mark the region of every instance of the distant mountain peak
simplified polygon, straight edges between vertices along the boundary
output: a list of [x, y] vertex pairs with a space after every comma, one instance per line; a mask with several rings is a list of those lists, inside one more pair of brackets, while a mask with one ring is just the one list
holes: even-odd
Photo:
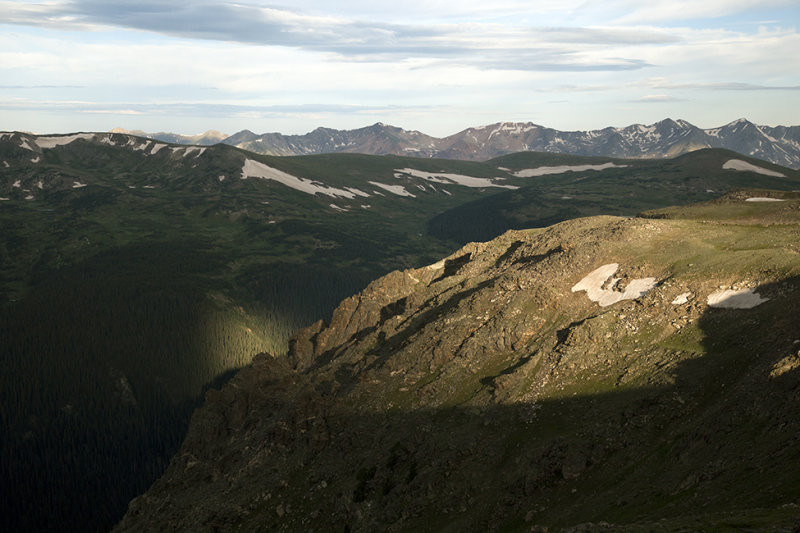
[[591, 156], [626, 157], [672, 157], [694, 150], [707, 147], [726, 148], [791, 168], [800, 168], [800, 128], [757, 126], [743, 117], [723, 126], [704, 130], [685, 120], [667, 118], [649, 125], [635, 124], [623, 127], [609, 127], [587, 131], [563, 131], [545, 127], [532, 122], [506, 121], [469, 128], [444, 138], [433, 137], [417, 131], [409, 131], [380, 121], [362, 128], [343, 130], [321, 127], [303, 135], [284, 135], [280, 133], [257, 134], [245, 129], [223, 140], [219, 132], [209, 131], [199, 136], [189, 137], [166, 133], [150, 135], [118, 128], [113, 131], [145, 136], [168, 142], [187, 144], [212, 144], [221, 142], [263, 154], [284, 156], [347, 152], [381, 155], [408, 155], [468, 160], [486, 160], [513, 152], [532, 151]]

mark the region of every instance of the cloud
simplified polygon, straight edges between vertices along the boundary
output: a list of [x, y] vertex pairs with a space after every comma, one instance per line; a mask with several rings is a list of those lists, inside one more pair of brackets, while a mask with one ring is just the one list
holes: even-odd
[[671, 102], [682, 101], [683, 99], [664, 94], [653, 94], [640, 97], [634, 100], [635, 103], [658, 103]]
[[0, 90], [17, 90], [24, 89], [22, 90], [37, 89], [83, 89], [87, 87], [84, 85], [70, 85], [60, 84], [58, 85], [0, 85]]
[[97, 107], [97, 103], [80, 101], [11, 100], [0, 100], [0, 109], [6, 110], [39, 112], [50, 111], [70, 112], [86, 114], [130, 115], [152, 115], [221, 117], [242, 116], [261, 118], [308, 115], [349, 114], [367, 114], [430, 109], [434, 106], [368, 105], [315, 104], [247, 105], [212, 103], [184, 103], [150, 104], [123, 102]]
[[143, 112], [131, 109], [84, 109], [77, 111], [80, 113], [96, 114], [119, 115], [142, 115], [147, 114]]
[[720, 83], [696, 83], [674, 84], [661, 83], [653, 86], [665, 89], [699, 89], [729, 91], [796, 91], [800, 90], [800, 85], [780, 86], [772, 86], [740, 82], [724, 82]]
[[[311, 52], [332, 54], [339, 60], [361, 62], [394, 62], [411, 58], [430, 58], [475, 66], [482, 69], [556, 71], [607, 71], [634, 70], [649, 66], [648, 62], [636, 57], [624, 57], [613, 51], [615, 47], [635, 45], [657, 45], [678, 42], [677, 36], [658, 29], [554, 27], [538, 27], [478, 22], [422, 24], [406, 24], [361, 20], [346, 17], [311, 14], [287, 8], [212, 0], [200, 0], [178, 4], [149, 0], [107, 2], [103, 0], [66, 0], [47, 4], [22, 4], [15, 2], [0, 2], [5, 23], [50, 28], [83, 30], [110, 26], [151, 32], [177, 38], [242, 43], [254, 45], [287, 47]], [[583, 52], [588, 48], [608, 51], [608, 55], [587, 60]]]
[[695, 19], [718, 19], [722, 17], [735, 15], [758, 9], [762, 11], [769, 8], [796, 7], [796, 0], [760, 0], [757, 4], [751, 0], [651, 0], [647, 2], [641, 2], [637, 0], [617, 0], [611, 3], [626, 13], [618, 19], [618, 23], [636, 23], [666, 21], [683, 21]]

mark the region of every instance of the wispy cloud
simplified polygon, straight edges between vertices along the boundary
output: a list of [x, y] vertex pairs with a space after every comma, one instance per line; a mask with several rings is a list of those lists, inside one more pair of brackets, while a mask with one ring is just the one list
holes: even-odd
[[792, 7], [796, 8], [796, 0], [761, 0], [757, 3], [750, 0], [650, 0], [646, 2], [641, 2], [637, 0], [615, 0], [610, 2], [626, 12], [618, 19], [618, 23], [647, 23], [669, 21], [684, 21], [694, 19], [717, 19], [758, 9], [762, 10], [772, 8]]
[[680, 101], [685, 100], [677, 97], [664, 94], [653, 94], [641, 96], [633, 101], [636, 103], [657, 103], [672, 102]]
[[0, 2], [5, 23], [47, 28], [84, 30], [88, 28], [110, 26], [152, 32], [173, 37], [294, 48], [307, 51], [334, 54], [341, 61], [394, 61], [411, 57], [440, 59], [486, 68], [532, 71], [613, 71], [639, 69], [648, 66], [648, 61], [618, 54], [587, 61], [581, 52], [586, 49], [633, 45], [655, 45], [676, 42], [679, 38], [661, 29], [508, 26], [491, 23], [427, 24], [402, 24], [360, 20], [351, 18], [310, 14], [285, 8], [210, 0], [203, 0], [175, 5], [151, 0], [109, 2], [94, 0], [73, 0], [44, 4], [22, 4], [14, 2]]
[[209, 116], [227, 117], [239, 115], [264, 118], [291, 115], [313, 114], [318, 115], [347, 113], [354, 114], [370, 114], [384, 112], [430, 109], [430, 106], [370, 105], [312, 104], [260, 105], [246, 105], [209, 103], [182, 103], [148, 104], [125, 102], [98, 107], [95, 102], [75, 101], [55, 101], [19, 99], [15, 100], [0, 100], [0, 110], [29, 111], [37, 111], [54, 110], [79, 113], [118, 115], [145, 115], [158, 113], [174, 116]]
[[800, 91], [800, 85], [778, 86], [763, 85], [750, 83], [738, 82], [722, 82], [718, 83], [693, 83], [675, 84], [663, 83], [653, 86], [665, 89], [698, 89], [728, 91]]
[[87, 87], [84, 85], [19, 85], [14, 85], [7, 84], [3, 85], [0, 85], [0, 90], [15, 90], [46, 89], [82, 89]]

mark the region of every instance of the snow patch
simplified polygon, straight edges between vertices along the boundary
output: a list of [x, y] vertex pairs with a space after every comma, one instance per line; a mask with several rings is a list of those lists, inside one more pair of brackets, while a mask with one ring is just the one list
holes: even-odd
[[496, 187], [510, 189], [518, 189], [518, 187], [510, 185], [504, 185], [496, 183], [492, 180], [501, 180], [504, 178], [481, 178], [450, 173], [434, 173], [408, 168], [396, 169], [394, 170], [401, 175], [395, 174], [395, 177], [403, 177], [403, 175], [407, 175], [418, 178], [437, 183], [448, 184], [455, 184], [473, 188]]
[[14, 181], [14, 182], [12, 185], [12, 187], [16, 188], [20, 188], [21, 186], [21, 180], [17, 179], [19, 180]]
[[[369, 183], [392, 193], [399, 196], [416, 197], [406, 190], [403, 186], [397, 185], [390, 185], [378, 182], [370, 181]], [[379, 195], [380, 193], [375, 192]]]
[[10, 166], [8, 162], [7, 161], [3, 161], [3, 164], [5, 168], [9, 168]]
[[152, 146], [152, 147], [149, 154], [153, 155], [155, 154], [163, 148], [167, 147], [167, 144], [157, 143]]
[[37, 163], [41, 161], [41, 159], [38, 155], [30, 160], [33, 163]]
[[645, 294], [657, 285], [656, 279], [651, 277], [631, 280], [624, 291], [612, 290], [621, 279], [615, 277], [609, 284], [610, 289], [602, 289], [603, 285], [619, 268], [618, 263], [611, 263], [600, 267], [590, 273], [572, 287], [571, 292], [577, 292], [585, 289], [590, 300], [597, 303], [602, 307], [606, 307], [623, 300], [637, 299]]
[[134, 150], [146, 152], [150, 147], [152, 143], [152, 141], [146, 141], [145, 143], [134, 146]]
[[73, 186], [71, 187], [75, 189], [78, 188], [82, 188], [87, 186], [87, 184], [79, 182], [80, 181], [75, 180]]
[[34, 200], [34, 196], [30, 194], [24, 197], [25, 200]]
[[445, 259], [441, 260], [426, 267], [429, 270], [438, 270], [443, 268], [445, 264]]
[[23, 137], [21, 140], [21, 147], [22, 147], [31, 151], [36, 151], [36, 149], [35, 145], [31, 143], [32, 142], [28, 139]]
[[69, 144], [78, 139], [91, 140], [94, 135], [92, 134], [85, 133], [83, 134], [78, 134], [63, 136], [52, 136], [38, 137], [36, 140], [36, 144], [43, 149], [50, 149], [59, 146]]
[[513, 173], [515, 176], [523, 178], [570, 172], [579, 172], [591, 170], [598, 171], [613, 168], [624, 168], [629, 165], [617, 165], [609, 161], [608, 163], [592, 165], [593, 164], [579, 165], [542, 166], [530, 169], [524, 169]]
[[745, 289], [735, 290], [727, 289], [712, 293], [707, 298], [708, 307], [718, 308], [739, 309], [749, 309], [757, 306], [769, 300], [768, 298], [763, 298], [753, 289]]
[[689, 300], [693, 293], [689, 292], [685, 292], [675, 297], [677, 298], [675, 298], [671, 303], [673, 305], [679, 305], [686, 304]]
[[348, 210], [349, 209], [343, 208], [335, 204], [331, 203], [332, 204], [329, 204], [331, 208], [337, 211], [342, 212], [347, 212]]
[[750, 197], [744, 200], [747, 202], [781, 202], [786, 201], [783, 199], [764, 197]]
[[194, 157], [198, 157], [204, 153], [206, 149], [205, 147], [187, 147], [183, 155], [184, 157], [188, 157], [189, 156], [195, 152], [197, 152], [196, 156]]
[[223, 175], [219, 175], [221, 176], [218, 176], [218, 180], [219, 182], [223, 182], [226, 178], [227, 177]]
[[494, 136], [503, 132], [508, 132], [512, 135], [520, 135], [527, 132], [538, 129], [536, 125], [525, 123], [502, 123], [489, 134], [487, 140], [491, 140]]
[[0, 201], [7, 201], [11, 200], [9, 198], [1, 197], [0, 196]]
[[752, 164], [742, 160], [732, 159], [723, 164], [722, 168], [727, 170], [748, 171], [757, 173], [768, 176], [777, 177], [787, 177], [782, 173], [766, 169]]
[[369, 197], [371, 196], [367, 193], [358, 189], [349, 187], [345, 187], [345, 191], [346, 190], [352, 193], [357, 196], [365, 197]]
[[43, 180], [39, 179], [36, 183], [36, 187], [42, 190], [44, 189], [44, 185]]
[[308, 179], [299, 178], [251, 159], [246, 159], [242, 169], [242, 174], [241, 179], [246, 179], [249, 177], [261, 178], [276, 181], [296, 190], [313, 195], [317, 193], [333, 197], [354, 198], [356, 194], [348, 190], [337, 189]]

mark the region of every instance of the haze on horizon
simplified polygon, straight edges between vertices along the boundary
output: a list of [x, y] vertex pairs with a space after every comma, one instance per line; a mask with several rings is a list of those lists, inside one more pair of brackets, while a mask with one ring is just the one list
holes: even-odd
[[528, 121], [563, 130], [584, 130], [681, 118], [707, 129], [743, 117], [760, 124], [800, 125], [800, 34], [800, 7], [795, 0], [744, 1], [740, 0], [656, 0], [644, 3], [627, 0], [588, 2], [581, 0], [502, 0], [498, 2], [415, 0], [399, 3], [346, 0], [335, 5], [315, 0], [287, 2], [204, 0], [167, 4], [153, 0], [56, 0], [49, 2], [0, 0], [0, 130], [22, 130], [43, 133], [108, 130], [115, 127], [192, 134], [206, 130], [305, 133], [321, 125], [344, 130], [382, 122], [443, 137], [468, 127], [503, 121]]

